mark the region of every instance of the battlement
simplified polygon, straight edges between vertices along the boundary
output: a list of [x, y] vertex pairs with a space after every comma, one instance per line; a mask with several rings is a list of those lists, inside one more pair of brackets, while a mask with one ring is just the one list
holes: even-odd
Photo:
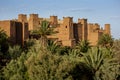
[[50, 16], [50, 22], [52, 26], [57, 27], [58, 21], [57, 16]]
[[[26, 40], [26, 39], [28, 36], [26, 32], [33, 30], [35, 30], [39, 29], [42, 21], [45, 20], [49, 22], [51, 26], [54, 26], [54, 28], [58, 33], [54, 35], [49, 36], [50, 38], [54, 38], [59, 40], [57, 41], [61, 41], [62, 45], [65, 46], [71, 46], [75, 45], [78, 41], [83, 40], [89, 40], [92, 45], [96, 45], [98, 40], [99, 40], [99, 37], [103, 34], [110, 34], [108, 35], [112, 34], [110, 32], [110, 24], [105, 24], [104, 29], [100, 28], [100, 25], [97, 23], [89, 23], [88, 24], [87, 19], [83, 18], [80, 19], [79, 17], [78, 22], [74, 23], [73, 21], [73, 17], [63, 17], [63, 20], [58, 19], [58, 17], [53, 15], [54, 16], [50, 16], [50, 18], [42, 18], [38, 16], [40, 15], [36, 14], [30, 14], [28, 18], [29, 18], [27, 21], [27, 15], [25, 14], [19, 14], [17, 20], [1, 21], [0, 22], [0, 28], [4, 29], [6, 31], [7, 35], [8, 35], [17, 41], [24, 42], [23, 40], [21, 41], [19, 40], [22, 39]], [[13, 38], [11, 34], [16, 34]], [[13, 33], [13, 32], [17, 32], [18, 33]], [[19, 37], [19, 33], [20, 33], [20, 37]], [[19, 39], [17, 38], [21, 38]], [[12, 21], [14, 22], [11, 22]]]
[[73, 26], [73, 17], [63, 17], [63, 27], [67, 27], [65, 28]]
[[110, 31], [110, 24], [105, 24], [105, 34], [111, 34]]
[[57, 20], [57, 16], [50, 16], [50, 22], [57, 22], [58, 18]]
[[99, 24], [97, 23], [93, 24], [96, 26], [99, 26]]
[[73, 17], [63, 17], [63, 22], [67, 22], [65, 21], [69, 22], [73, 22]]
[[18, 17], [18, 21], [23, 22], [27, 22], [27, 15], [25, 14], [19, 14]]
[[30, 18], [37, 19], [38, 18], [38, 14], [30, 14]]
[[55, 19], [57, 19], [57, 16], [53, 16], [55, 15], [51, 16], [50, 17], [50, 18]]
[[78, 23], [85, 24], [83, 23], [87, 23], [87, 19], [82, 18], [81, 20], [79, 17], [78, 22]]

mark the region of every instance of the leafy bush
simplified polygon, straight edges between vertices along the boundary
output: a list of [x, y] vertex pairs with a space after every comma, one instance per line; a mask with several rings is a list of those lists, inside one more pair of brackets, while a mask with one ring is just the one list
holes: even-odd
[[73, 80], [78, 79], [83, 80], [85, 78], [90, 79], [91, 75], [87, 74], [92, 72], [90, 72], [90, 71], [84, 63], [80, 62], [80, 60], [78, 60], [77, 56], [65, 55], [52, 54], [51, 52], [46, 49], [48, 48], [41, 48], [43, 47], [39, 44], [36, 44], [29, 49], [27, 53], [22, 53], [22, 55], [16, 59], [10, 61], [7, 65], [3, 70], [4, 78], [7, 80], [25, 80]]
[[107, 34], [103, 34], [100, 38], [98, 42], [98, 45], [103, 46], [101, 47], [111, 48], [113, 44], [113, 39], [111, 35]]
[[95, 48], [97, 47], [93, 48], [87, 52], [89, 53], [87, 54], [83, 54], [83, 58], [81, 59], [82, 61], [83, 62], [91, 69], [93, 74], [94, 74], [94, 79], [97, 80], [112, 80], [117, 79], [117, 78], [120, 74], [120, 66], [116, 58], [113, 57], [113, 53], [109, 50], [105, 48]]
[[6, 80], [26, 80], [27, 76], [26, 78], [26, 70], [27, 70], [24, 63], [25, 59], [25, 54], [24, 53], [16, 60], [11, 60], [10, 63], [8, 63], [6, 67], [3, 68], [4, 72], [3, 70], [4, 78]]

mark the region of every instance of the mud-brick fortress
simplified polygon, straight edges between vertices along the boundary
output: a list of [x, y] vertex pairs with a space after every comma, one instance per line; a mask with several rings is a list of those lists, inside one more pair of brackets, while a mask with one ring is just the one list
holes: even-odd
[[95, 24], [89, 23], [88, 24], [87, 19], [78, 19], [78, 22], [76, 23], [73, 22], [73, 17], [63, 17], [63, 20], [58, 19], [57, 16], [50, 16], [50, 18], [42, 18], [37, 15], [39, 14], [30, 14], [28, 18], [27, 15], [23, 14], [19, 14], [18, 17], [18, 19], [14, 20], [8, 20], [0, 21], [0, 28], [4, 30], [8, 36], [10, 40], [13, 44], [20, 44], [24, 45], [24, 43], [29, 37], [30, 36], [29, 31], [34, 30], [36, 30], [40, 28], [40, 25], [43, 20], [49, 21], [52, 28], [53, 27], [55, 28], [53, 29], [59, 33], [54, 34], [50, 36], [47, 37], [50, 39], [51, 39], [55, 40], [60, 43], [64, 46], [74, 46], [76, 45], [78, 41], [84, 40], [88, 40], [89, 41], [91, 45], [96, 45], [99, 39], [102, 34], [110, 34], [108, 35], [112, 34], [110, 32], [110, 24], [105, 24], [104, 29], [99, 27], [101, 26], [100, 25], [96, 23]]

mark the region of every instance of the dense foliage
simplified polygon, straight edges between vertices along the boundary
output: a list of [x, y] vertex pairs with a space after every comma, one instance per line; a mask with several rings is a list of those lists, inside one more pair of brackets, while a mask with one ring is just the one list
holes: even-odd
[[[113, 79], [117, 80], [117, 79], [120, 75], [120, 66], [118, 62], [116, 56], [115, 58], [114, 53], [111, 48], [111, 50], [105, 48], [93, 47], [88, 50], [87, 53], [78, 52], [78, 49], [69, 49], [67, 54], [64, 54], [62, 55], [55, 51], [55, 53], [52, 49], [52, 51], [46, 47], [47, 48], [43, 48], [39, 43], [41, 43], [37, 39], [31, 47], [29, 47], [28, 51], [21, 51], [20, 47], [16, 46], [14, 47], [10, 47], [9, 54], [13, 55], [15, 56], [10, 56], [11, 58], [10, 62], [5, 66], [1, 69], [1, 79], [10, 80], [115, 80]], [[62, 48], [64, 47], [60, 47], [58, 48]], [[18, 55], [15, 54], [18, 53]], [[55, 49], [57, 48], [52, 48]], [[81, 57], [80, 55], [81, 53]]]
[[1, 66], [5, 66], [6, 62], [8, 62], [8, 57], [9, 59], [8, 55], [9, 56], [7, 53], [7, 52], [9, 48], [8, 40], [8, 36], [6, 35], [5, 31], [3, 31], [0, 27], [0, 68], [1, 70]]
[[112, 39], [111, 35], [107, 34], [103, 34], [100, 38], [98, 42], [98, 46], [99, 45], [103, 47], [109, 48], [113, 46], [113, 37]]

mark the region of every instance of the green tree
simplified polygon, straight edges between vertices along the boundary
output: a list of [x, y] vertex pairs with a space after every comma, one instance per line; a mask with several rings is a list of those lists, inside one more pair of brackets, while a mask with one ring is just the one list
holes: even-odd
[[8, 37], [4, 30], [0, 29], [0, 48], [1, 52], [5, 53], [8, 49], [9, 48], [8, 41]]
[[86, 40], [82, 40], [84, 41], [80, 41], [76, 47], [76, 49], [77, 49], [81, 52], [86, 53], [90, 47], [90, 43]]
[[114, 58], [115, 56], [118, 60], [120, 64], [120, 39], [117, 39], [116, 41], [115, 39], [112, 47], [114, 54]]
[[99, 73], [100, 77], [99, 78], [103, 80], [120, 80], [120, 64], [115, 60], [109, 61], [108, 59], [108, 62], [104, 63], [103, 66], [102, 65], [99, 71], [101, 72]]
[[67, 46], [61, 46], [59, 50], [58, 49], [58, 53], [61, 55], [65, 55], [70, 53], [69, 52], [73, 49], [71, 47]]
[[8, 37], [4, 30], [3, 31], [0, 27], [0, 70], [3, 65], [4, 67], [7, 61], [8, 63], [9, 55], [7, 53], [9, 46], [8, 41]]
[[22, 50], [20, 46], [16, 45], [12, 47], [9, 47], [9, 48], [8, 52], [11, 58], [12, 59], [16, 59], [21, 56], [22, 52]]
[[[36, 45], [34, 45], [29, 48], [28, 52], [26, 53], [23, 52], [21, 54], [21, 49], [18, 49], [21, 47], [17, 46], [14, 46], [14, 48], [11, 48], [9, 51], [11, 55], [12, 59], [9, 63], [7, 63], [5, 67], [1, 70], [1, 77], [0, 75], [1, 79], [6, 80], [29, 80], [29, 78], [27, 72], [27, 68], [25, 64], [25, 63], [28, 57], [29, 58], [33, 53], [34, 55], [33, 50], [36, 54], [38, 50], [39, 52], [40, 48], [39, 50], [38, 45], [40, 46], [38, 43], [38, 39], [37, 41], [36, 39], [35, 44], [38, 44]], [[29, 54], [26, 54], [28, 53], [29, 51]]]
[[23, 50], [26, 54], [30, 48], [35, 45], [35, 44], [37, 40], [35, 39], [29, 39], [25, 41], [23, 49]]
[[47, 36], [52, 34], [56, 33], [54, 30], [54, 28], [50, 27], [50, 25], [48, 21], [42, 21], [42, 22], [39, 29], [32, 32], [32, 34], [36, 35], [40, 35], [40, 44], [44, 45], [43, 46], [43, 47], [46, 46], [47, 46]]
[[113, 38], [108, 34], [103, 34], [98, 41], [98, 45], [102, 46], [103, 47], [109, 48], [112, 47], [113, 43]]
[[3, 70], [3, 75], [5, 80], [37, 80], [86, 80], [92, 80], [91, 70], [87, 67], [85, 63], [81, 62], [80, 61], [80, 57], [71, 55], [65, 55], [51, 54], [51, 51], [48, 51], [47, 48], [44, 48], [40, 45], [39, 44], [38, 40], [36, 40], [35, 45], [31, 46], [28, 51], [27, 53], [22, 53], [21, 56], [16, 59], [12, 59], [6, 66]]
[[26, 80], [28, 78], [27, 75], [26, 70], [27, 72], [27, 70], [24, 63], [26, 58], [25, 55], [25, 53], [24, 53], [16, 60], [11, 60], [10, 63], [7, 64], [7, 66], [5, 66], [3, 70], [4, 78], [6, 80]]
[[93, 48], [87, 52], [89, 53], [87, 54], [83, 54], [83, 58], [80, 60], [84, 60], [82, 62], [86, 63], [87, 66], [91, 69], [93, 74], [94, 74], [94, 79], [97, 80], [110, 80], [117, 79], [118, 75], [119, 75], [119, 71], [120, 67], [118, 63], [117, 64], [117, 60], [113, 57], [113, 53], [109, 50], [105, 48]]
[[58, 43], [51, 40], [48, 40], [47, 48], [50, 52], [51, 50], [51, 53], [55, 54], [53, 53], [59, 53], [61, 46], [57, 44]]
[[[56, 54], [51, 54], [51, 52], [50, 52], [46, 49], [47, 50], [43, 49], [39, 44], [37, 47], [37, 44], [34, 48], [33, 47], [31, 52], [31, 50], [26, 54], [28, 54], [28, 58], [25, 62], [27, 67], [29, 78], [31, 80], [61, 80], [71, 78], [73, 77], [67, 76], [72, 67], [74, 67], [73, 63], [72, 63], [67, 59], [63, 57]], [[39, 50], [36, 50], [37, 49]], [[33, 66], [30, 66], [31, 65]]]
[[40, 45], [33, 48], [36, 48], [40, 50], [37, 50], [32, 48], [33, 50], [26, 54], [30, 55], [29, 56], [25, 62], [28, 71], [27, 72], [28, 75], [30, 80], [84, 80], [84, 79], [88, 80], [92, 80], [91, 76], [92, 77], [90, 73], [91, 73], [90, 68], [89, 70], [87, 66], [86, 65], [86, 64], [80, 62], [80, 61], [77, 56], [73, 56], [73, 57], [70, 55], [65, 55], [51, 54], [48, 50], [44, 50], [41, 48], [37, 48], [42, 46], [40, 46]]

